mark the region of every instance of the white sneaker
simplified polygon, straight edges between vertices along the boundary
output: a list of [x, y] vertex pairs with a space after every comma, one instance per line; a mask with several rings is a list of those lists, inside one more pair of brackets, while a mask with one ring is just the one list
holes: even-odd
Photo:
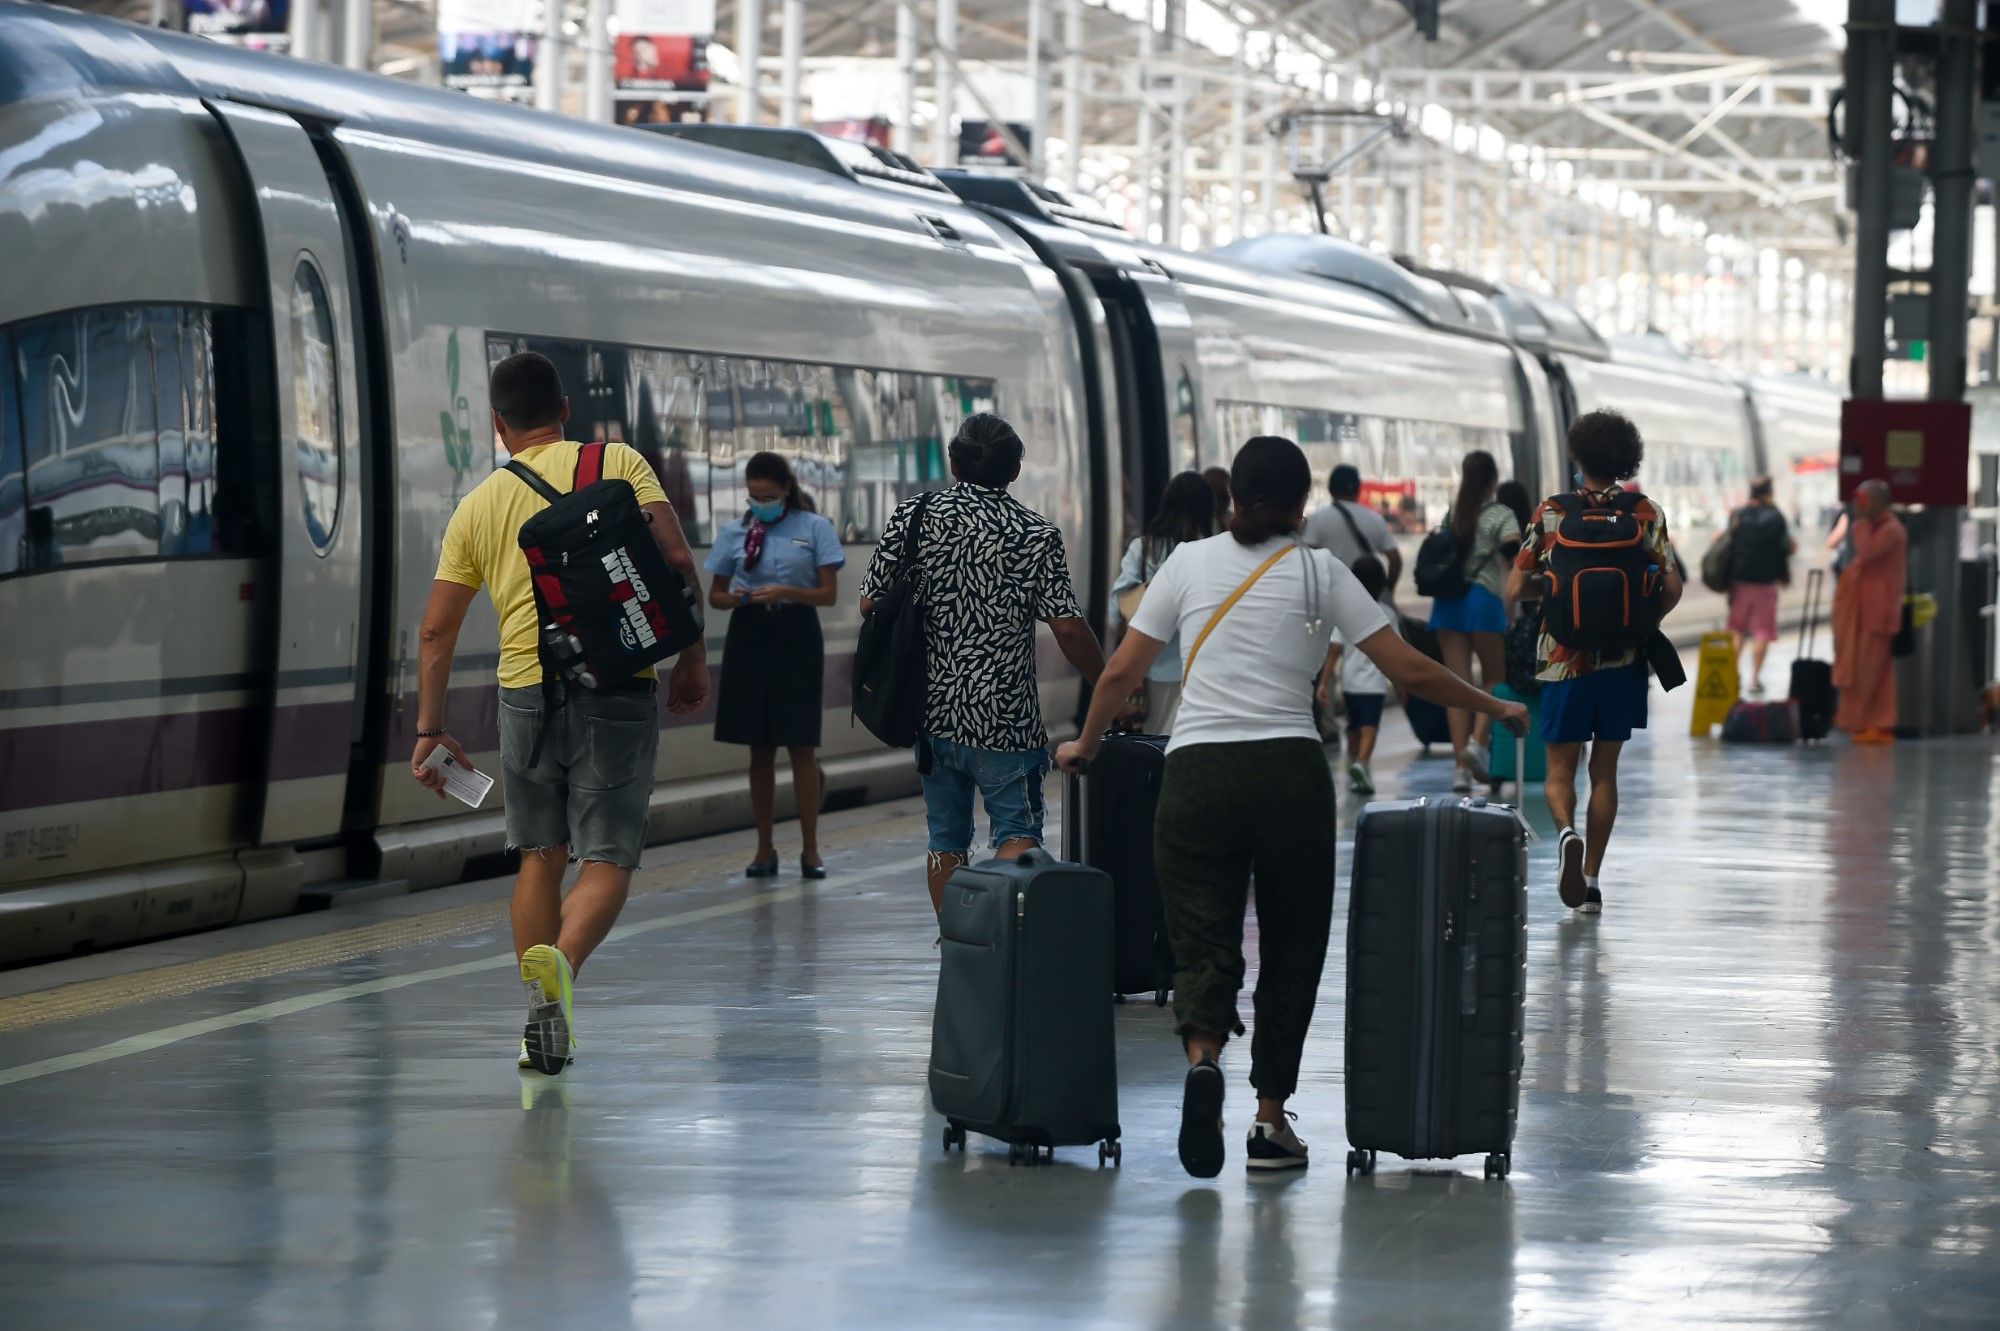
[[1490, 782], [1490, 756], [1486, 746], [1476, 740], [1469, 740], [1464, 751], [1464, 765], [1478, 783]]
[[[1308, 1163], [1308, 1146], [1294, 1132], [1289, 1121], [1275, 1126], [1258, 1120], [1252, 1126], [1246, 1144], [1246, 1168], [1253, 1170], [1278, 1170], [1304, 1168]], [[1288, 1110], [1287, 1119], [1292, 1117]]]
[[1363, 796], [1371, 796], [1376, 792], [1372, 777], [1367, 766], [1357, 761], [1350, 763], [1348, 771], [1351, 792]]
[[1472, 776], [1468, 769], [1462, 765], [1455, 768], [1450, 789], [1455, 793], [1470, 793], [1473, 788]]

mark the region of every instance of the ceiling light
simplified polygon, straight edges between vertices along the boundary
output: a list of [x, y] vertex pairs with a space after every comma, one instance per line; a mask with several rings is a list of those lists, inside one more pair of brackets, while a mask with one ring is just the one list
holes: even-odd
[[1602, 35], [1602, 26], [1598, 18], [1594, 4], [1588, 4], [1585, 8], [1581, 29], [1583, 37], [1587, 40], [1594, 40]]

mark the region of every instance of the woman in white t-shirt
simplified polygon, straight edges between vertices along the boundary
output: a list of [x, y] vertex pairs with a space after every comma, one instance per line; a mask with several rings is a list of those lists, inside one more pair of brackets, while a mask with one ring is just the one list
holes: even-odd
[[1289, 1128], [1284, 1106], [1293, 1091], [1328, 944], [1335, 884], [1335, 792], [1312, 712], [1314, 679], [1338, 630], [1400, 687], [1442, 704], [1476, 710], [1524, 731], [1526, 710], [1483, 693], [1416, 651], [1389, 629], [1386, 613], [1335, 557], [1297, 544], [1312, 477], [1305, 456], [1291, 440], [1262, 436], [1246, 443], [1232, 467], [1229, 533], [1180, 545], [1158, 571], [1096, 690], [1080, 737], [1058, 749], [1057, 764], [1078, 772], [1094, 754], [1121, 704], [1176, 633], [1185, 651], [1181, 705], [1168, 750], [1155, 827], [1156, 860], [1176, 962], [1176, 1019], [1189, 1061], [1179, 1141], [1181, 1163], [1196, 1177], [1215, 1177], [1223, 1163], [1221, 1049], [1230, 1034], [1243, 1032], [1236, 1006], [1245, 968], [1242, 928], [1251, 875], [1256, 874], [1260, 961], [1251, 1079], [1259, 1101], [1247, 1148], [1252, 1169], [1297, 1168], [1307, 1163], [1306, 1145]]

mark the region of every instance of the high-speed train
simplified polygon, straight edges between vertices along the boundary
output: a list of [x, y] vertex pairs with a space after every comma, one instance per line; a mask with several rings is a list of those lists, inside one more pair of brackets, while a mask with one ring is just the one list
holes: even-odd
[[[827, 801], [836, 808], [913, 789], [910, 761], [849, 724], [854, 587], [884, 516], [903, 495], [947, 481], [943, 445], [966, 412], [1000, 410], [1031, 444], [1017, 494], [1060, 524], [1091, 615], [1103, 629], [1117, 556], [1173, 470], [1222, 462], [1252, 433], [1298, 438], [1320, 471], [1353, 460], [1400, 529], [1413, 536], [1442, 517], [1463, 452], [1486, 447], [1537, 492], [1560, 482], [1564, 423], [1580, 408], [1623, 406], [1652, 441], [1646, 477], [1684, 543], [1704, 540], [1780, 439], [1813, 434], [1767, 413], [1812, 414], [1663, 348], [1610, 345], [1567, 308], [1517, 293], [1448, 284], [1326, 237], [1267, 237], [1196, 255], [1141, 244], [1061, 195], [1015, 180], [930, 174], [885, 154], [800, 133], [741, 131], [704, 143], [567, 119], [58, 10], [0, 1], [0, 732], [0, 962], [285, 913], [309, 884], [447, 881], [499, 862], [501, 814], [439, 801], [406, 774], [415, 721], [415, 630], [448, 514], [497, 461], [486, 396], [487, 367], [516, 348], [542, 349], [563, 368], [578, 436], [629, 442], [651, 459], [697, 546], [745, 507], [740, 463], [759, 448], [789, 453], [847, 544], [849, 594], [828, 615]], [[740, 752], [713, 743], [705, 718], [666, 717], [649, 832], [658, 840], [748, 823]], [[461, 639], [446, 719], [483, 765], [496, 762], [495, 625], [482, 600]], [[1073, 722], [1081, 686], [1052, 649], [1044, 654], [1043, 700], [1053, 727]]]

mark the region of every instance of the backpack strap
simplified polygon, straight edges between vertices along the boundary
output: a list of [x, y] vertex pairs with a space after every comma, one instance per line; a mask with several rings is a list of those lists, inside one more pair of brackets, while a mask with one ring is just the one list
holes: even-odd
[[1183, 671], [1183, 683], [1191, 675], [1192, 667], [1201, 648], [1225, 616], [1255, 585], [1266, 573], [1288, 554], [1300, 547], [1289, 543], [1265, 559], [1222, 603], [1211, 615], [1189, 651]]
[[547, 502], [552, 504], [563, 498], [562, 494], [529, 467], [517, 460], [510, 460], [505, 466], [506, 470], [517, 476]]
[[603, 479], [603, 457], [606, 446], [599, 441], [581, 445], [573, 481], [573, 490], [580, 490]]

